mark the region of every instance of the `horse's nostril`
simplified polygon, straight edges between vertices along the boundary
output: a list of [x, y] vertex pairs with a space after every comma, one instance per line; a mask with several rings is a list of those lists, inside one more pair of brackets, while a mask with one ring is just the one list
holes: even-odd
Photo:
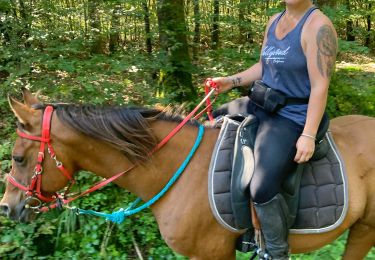
[[0, 214], [8, 216], [9, 214], [9, 208], [8, 204], [0, 204]]

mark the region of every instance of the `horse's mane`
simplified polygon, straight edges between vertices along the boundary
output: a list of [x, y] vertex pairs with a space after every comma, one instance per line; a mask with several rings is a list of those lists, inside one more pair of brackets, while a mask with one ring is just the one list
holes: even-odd
[[[58, 117], [62, 122], [68, 125], [77, 131], [99, 140], [107, 142], [124, 153], [127, 158], [133, 162], [145, 162], [149, 156], [149, 152], [156, 146], [158, 141], [151, 129], [149, 123], [157, 119], [168, 121], [181, 122], [184, 117], [175, 112], [169, 108], [160, 109], [154, 108], [142, 108], [117, 106], [119, 107], [107, 106], [84, 105], [68, 104], [53, 104]], [[35, 108], [43, 109], [46, 105], [41, 105]]]

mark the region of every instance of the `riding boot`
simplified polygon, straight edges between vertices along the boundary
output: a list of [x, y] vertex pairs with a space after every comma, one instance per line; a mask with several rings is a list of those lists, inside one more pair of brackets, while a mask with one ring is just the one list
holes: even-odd
[[261, 204], [253, 203], [259, 220], [261, 225], [261, 229], [264, 237], [265, 242], [265, 246], [267, 254], [270, 255], [272, 260], [281, 260], [288, 259], [288, 244], [287, 240], [289, 231], [288, 218], [288, 207], [282, 195], [278, 194], [267, 202]]

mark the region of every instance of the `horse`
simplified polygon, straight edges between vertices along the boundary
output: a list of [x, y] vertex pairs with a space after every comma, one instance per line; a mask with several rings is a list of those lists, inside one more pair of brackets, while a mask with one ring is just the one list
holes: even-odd
[[[56, 157], [65, 170], [72, 176], [80, 170], [89, 171], [104, 178], [109, 178], [115, 174], [136, 165], [128, 172], [114, 181], [115, 184], [139, 196], [142, 200], [147, 201], [162, 189], [188, 154], [195, 141], [198, 131], [198, 124], [192, 120], [186, 125], [161, 149], [150, 155], [150, 150], [173, 129], [184, 117], [158, 109], [115, 107], [98, 107], [86, 105], [64, 104], [55, 104], [50, 125], [50, 137], [55, 157], [46, 156], [42, 162], [43, 172], [40, 179], [40, 190], [43, 197], [54, 197], [53, 194], [67, 185], [69, 178], [56, 167]], [[229, 231], [218, 223], [211, 212], [208, 197], [208, 170], [212, 152], [220, 130], [212, 127], [205, 127], [205, 132], [200, 145], [184, 172], [170, 190], [156, 203], [151, 208], [163, 238], [171, 249], [192, 259], [235, 259], [235, 242], [240, 234]], [[303, 253], [317, 249], [333, 241], [346, 230], [350, 230], [343, 259], [363, 259], [375, 244], [375, 158], [372, 154], [375, 150], [375, 118], [357, 115], [350, 115], [332, 119], [330, 128], [336, 143], [346, 164], [349, 192], [349, 208], [345, 219], [339, 227], [329, 232], [317, 234], [289, 234], [289, 242], [291, 253]], [[43, 114], [47, 107], [28, 91], [23, 90], [24, 103], [10, 98], [9, 103], [19, 122], [18, 127], [19, 136], [15, 142], [12, 154], [12, 166], [10, 174], [20, 185], [30, 185], [41, 151], [38, 141], [22, 137], [21, 133], [34, 136], [44, 136], [41, 132]], [[21, 221], [32, 221], [36, 215], [32, 209], [38, 203], [36, 199], [31, 199], [22, 189], [10, 182], [9, 177], [6, 189], [0, 204], [1, 210], [11, 219]]]

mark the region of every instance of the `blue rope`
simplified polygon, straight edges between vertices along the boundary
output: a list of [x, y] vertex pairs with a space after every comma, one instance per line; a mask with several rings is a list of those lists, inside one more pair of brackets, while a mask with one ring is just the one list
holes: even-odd
[[140, 206], [134, 209], [138, 205], [141, 200], [140, 198], [137, 198], [128, 208], [124, 209], [122, 208], [110, 214], [99, 212], [92, 210], [76, 209], [78, 214], [85, 214], [92, 215], [105, 218], [110, 221], [120, 224], [129, 216], [133, 215], [152, 205], [163, 196], [176, 181], [184, 171], [200, 144], [204, 134], [204, 127], [200, 124], [198, 135], [194, 145], [186, 158], [180, 167], [162, 190], [151, 199], [147, 202]]

